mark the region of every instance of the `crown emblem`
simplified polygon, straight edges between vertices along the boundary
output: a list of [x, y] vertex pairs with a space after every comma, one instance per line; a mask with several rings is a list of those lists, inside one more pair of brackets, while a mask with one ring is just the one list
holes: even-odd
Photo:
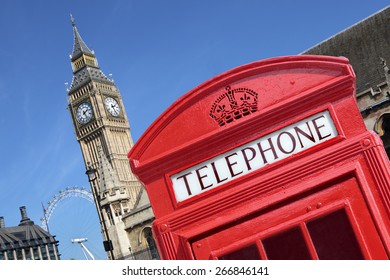
[[217, 122], [219, 126], [223, 126], [234, 121], [257, 111], [258, 108], [257, 103], [257, 93], [247, 88], [239, 88], [233, 89], [229, 86], [225, 87], [226, 92], [219, 96], [213, 104], [210, 110], [210, 116]]

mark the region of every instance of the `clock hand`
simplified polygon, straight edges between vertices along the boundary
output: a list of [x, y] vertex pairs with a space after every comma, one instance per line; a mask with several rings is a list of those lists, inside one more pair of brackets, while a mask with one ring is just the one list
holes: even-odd
[[111, 104], [111, 106], [114, 111], [114, 112], [118, 113], [119, 109], [115, 106], [117, 105]]

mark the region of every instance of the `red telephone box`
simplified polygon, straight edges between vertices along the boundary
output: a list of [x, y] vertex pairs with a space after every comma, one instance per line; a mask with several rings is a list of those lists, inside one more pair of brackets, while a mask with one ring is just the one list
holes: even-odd
[[153, 233], [162, 259], [388, 259], [390, 255], [390, 189], [389, 162], [380, 139], [373, 133], [366, 129], [355, 100], [355, 74], [346, 58], [301, 55], [269, 59], [244, 65], [212, 78], [181, 97], [152, 124], [129, 153], [131, 169], [146, 187], [156, 219], [153, 225]]

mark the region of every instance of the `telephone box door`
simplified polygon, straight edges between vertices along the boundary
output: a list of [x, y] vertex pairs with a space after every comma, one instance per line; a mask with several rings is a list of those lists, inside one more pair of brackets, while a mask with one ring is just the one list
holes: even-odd
[[293, 202], [290, 201], [260, 212], [257, 217], [246, 221], [240, 221], [235, 225], [192, 243], [192, 248], [196, 259], [212, 259], [233, 260], [252, 259], [293, 260], [322, 259], [326, 260], [333, 259], [387, 259], [387, 255], [358, 184], [356, 178], [346, 178], [343, 182], [320, 187], [315, 193], [309, 193]]

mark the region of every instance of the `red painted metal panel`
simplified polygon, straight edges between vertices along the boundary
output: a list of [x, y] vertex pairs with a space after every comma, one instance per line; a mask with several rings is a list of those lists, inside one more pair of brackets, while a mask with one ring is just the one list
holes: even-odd
[[[214, 230], [212, 235], [193, 241], [193, 250], [197, 259], [217, 259], [240, 248], [255, 244], [258, 240], [262, 243], [278, 234], [294, 228], [302, 227], [306, 229], [312, 222], [340, 211], [345, 211], [358, 245], [358, 249], [362, 254], [354, 256], [355, 252], [342, 252], [336, 243], [341, 241], [344, 245], [351, 239], [343, 238], [335, 226], [321, 228], [322, 236], [325, 240], [333, 232], [337, 233], [338, 238], [333, 246], [337, 252], [323, 253], [323, 259], [339, 259], [350, 254], [351, 258], [380, 259], [387, 259], [386, 251], [371, 216], [356, 178], [352, 177], [354, 173], [347, 173], [345, 178], [320, 186], [317, 190], [305, 193], [281, 203], [279, 207], [270, 207], [259, 212], [257, 217], [252, 216], [246, 220], [238, 221], [231, 225]], [[313, 232], [308, 231], [306, 236], [302, 229], [300, 234], [307, 247], [307, 259], [318, 259], [317, 251], [322, 249], [317, 244], [313, 244]], [[293, 241], [288, 249], [292, 254], [296, 248]], [[200, 250], [205, 241], [208, 245], [207, 250]], [[313, 252], [309, 252], [311, 247]]]

